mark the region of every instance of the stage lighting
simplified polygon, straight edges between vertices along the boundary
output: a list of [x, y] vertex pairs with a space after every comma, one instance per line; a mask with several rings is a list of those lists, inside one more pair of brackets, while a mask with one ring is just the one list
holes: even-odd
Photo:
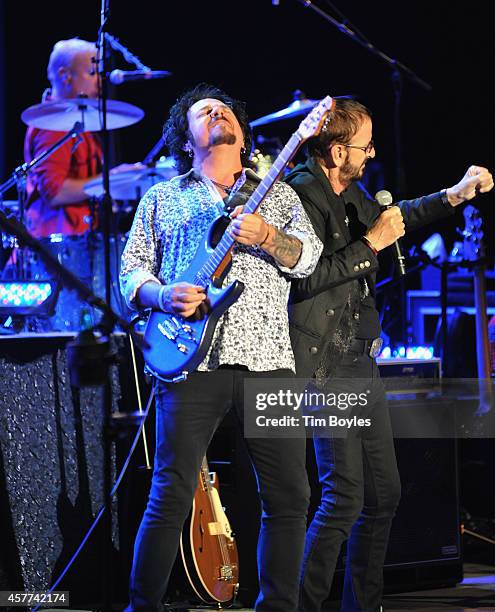
[[53, 281], [12, 280], [7, 282], [0, 280], [0, 316], [30, 315], [43, 316], [49, 316], [53, 314], [58, 293], [57, 283]]

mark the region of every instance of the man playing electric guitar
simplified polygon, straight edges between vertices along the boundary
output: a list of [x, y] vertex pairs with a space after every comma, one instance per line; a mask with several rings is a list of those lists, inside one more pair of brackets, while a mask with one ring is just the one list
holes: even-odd
[[[206, 358], [184, 382], [159, 384], [157, 395], [157, 448], [150, 497], [136, 540], [128, 610], [158, 610], [177, 551], [182, 526], [190, 509], [201, 463], [212, 436], [228, 409], [234, 409], [241, 424], [244, 410], [254, 409], [243, 405], [243, 381], [249, 377], [286, 377], [294, 373], [294, 360], [289, 337], [287, 306], [291, 278], [302, 278], [313, 272], [322, 248], [295, 192], [287, 185], [276, 182], [256, 214], [243, 214], [239, 207], [232, 213], [233, 221], [229, 229], [236, 241], [225, 281], [242, 280], [244, 291], [219, 320]], [[121, 287], [130, 307], [150, 308], [193, 318], [208, 316], [209, 302], [203, 286], [175, 281], [187, 270], [209, 225], [224, 211], [224, 198], [260, 181], [247, 167], [250, 144], [249, 128], [243, 105], [214, 87], [203, 84], [184, 94], [172, 108], [164, 130], [165, 140], [183, 175], [150, 188], [138, 208], [121, 264]], [[245, 439], [259, 482], [263, 514], [258, 548], [260, 592], [255, 609], [260, 612], [296, 612], [299, 574], [303, 551], [309, 491], [305, 469], [305, 439]]]

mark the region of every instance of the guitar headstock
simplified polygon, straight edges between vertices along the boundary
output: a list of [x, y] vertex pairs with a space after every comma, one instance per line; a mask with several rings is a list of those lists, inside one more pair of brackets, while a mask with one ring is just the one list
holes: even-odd
[[465, 221], [465, 227], [462, 233], [464, 245], [464, 258], [469, 261], [476, 261], [484, 256], [484, 251], [483, 238], [484, 234], [482, 230], [482, 219], [478, 209], [471, 205], [467, 205], [464, 210], [463, 213]]
[[319, 102], [306, 117], [299, 126], [297, 133], [303, 141], [310, 138], [318, 135], [329, 112], [335, 106], [335, 102], [333, 98], [329, 96], [327, 96]]

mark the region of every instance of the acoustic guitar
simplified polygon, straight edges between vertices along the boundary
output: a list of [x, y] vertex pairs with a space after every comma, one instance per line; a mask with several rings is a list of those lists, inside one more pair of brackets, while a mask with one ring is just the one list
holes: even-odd
[[237, 548], [230, 524], [220, 501], [218, 479], [215, 473], [210, 473], [207, 461], [205, 456], [200, 470], [198, 483], [191, 512], [181, 534], [180, 545], [181, 556], [188, 579], [196, 595], [206, 603], [232, 603], [235, 599], [239, 585], [239, 564]]

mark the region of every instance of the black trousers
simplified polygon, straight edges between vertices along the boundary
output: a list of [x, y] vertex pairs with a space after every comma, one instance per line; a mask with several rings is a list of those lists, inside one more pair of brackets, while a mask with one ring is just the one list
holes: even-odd
[[[389, 414], [384, 390], [375, 360], [366, 355], [348, 352], [332, 378], [341, 391], [343, 385], [337, 380], [350, 378], [348, 392], [359, 392], [359, 387], [369, 389], [367, 404], [357, 416], [370, 418], [371, 427], [354, 427], [334, 437], [315, 434], [313, 438], [322, 493], [321, 501], [307, 534], [301, 580], [299, 612], [320, 612], [324, 601], [328, 598], [339, 553], [343, 542], [348, 539], [342, 612], [374, 612], [380, 609], [383, 586], [383, 567], [392, 520], [400, 497], [400, 484]], [[332, 390], [331, 380], [327, 390]]]
[[[244, 380], [248, 377], [294, 377], [291, 371], [255, 372], [239, 369], [220, 369], [213, 372], [195, 372], [185, 382], [161, 386], [157, 398], [157, 443], [150, 497], [136, 538], [133, 565], [130, 582], [130, 598], [129, 611], [158, 611], [178, 549], [181, 530], [191, 507], [201, 463], [213, 434], [228, 410], [233, 409], [242, 425], [244, 409], [253, 410], [253, 406], [244, 406]], [[305, 439], [267, 439], [245, 439], [256, 472], [262, 505], [262, 517], [258, 545], [258, 559], [260, 592], [255, 609], [260, 612], [294, 612], [297, 608], [299, 575], [303, 553], [309, 497], [309, 486], [305, 469]]]

